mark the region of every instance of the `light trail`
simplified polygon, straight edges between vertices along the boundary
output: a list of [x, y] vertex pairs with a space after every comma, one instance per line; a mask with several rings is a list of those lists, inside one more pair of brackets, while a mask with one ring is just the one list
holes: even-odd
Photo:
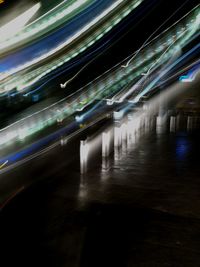
[[[84, 41], [80, 47], [78, 45], [78, 48], [74, 47], [73, 50], [58, 59], [55, 60], [51, 63], [47, 65], [43, 68], [41, 68], [41, 71], [36, 70], [34, 74], [26, 74], [25, 73], [26, 77], [22, 78], [22, 74], [19, 73], [20, 76], [16, 76], [17, 74], [4, 83], [1, 87], [1, 93], [5, 93], [10, 91], [13, 87], [17, 89], [17, 91], [21, 91], [26, 88], [32, 85], [43, 77], [47, 74], [69, 61], [80, 53], [81, 53], [85, 50], [91, 46], [108, 32], [118, 23], [134, 9], [144, 0], [138, 0], [136, 1], [134, 0], [129, 6], [124, 9], [119, 10], [119, 14], [114, 16], [102, 26], [102, 29], [98, 30], [93, 33]], [[3, 78], [7, 77], [5, 73], [2, 77]]]
[[65, 0], [50, 10], [46, 13], [35, 20], [26, 26], [18, 33], [17, 32], [10, 38], [6, 40], [0, 40], [0, 48], [1, 50], [18, 43], [23, 41], [24, 40], [32, 38], [36, 35], [40, 34], [41, 35], [48, 32], [43, 32], [45, 29], [48, 31], [51, 29], [51, 26], [58, 26], [58, 21], [62, 22], [64, 19], [65, 23], [67, 19], [67, 16], [74, 12], [75, 10], [79, 9], [82, 5], [85, 6], [86, 4], [91, 2], [91, 0], [81, 0], [73, 1], [71, 5], [67, 3], [70, 2]]
[[50, 52], [45, 53], [38, 57], [26, 63], [8, 71], [6, 73], [4, 77], [5, 78], [13, 74], [29, 67], [53, 55], [68, 45], [74, 41], [96, 24], [103, 18], [105, 17], [112, 11], [117, 7], [124, 1], [122, 0], [117, 0], [117, 1], [99, 15], [94, 19], [91, 21], [72, 36], [65, 41], [49, 51]]
[[13, 201], [13, 197], [14, 198], [23, 191], [25, 187], [23, 186], [21, 187], [14, 192], [13, 194], [8, 197], [4, 203], [0, 205], [0, 209], [1, 211], [4, 207], [5, 209], [6, 204], [7, 206], [12, 199]]
[[[95, 119], [85, 126], [83, 128], [75, 130], [71, 134], [64, 138], [64, 142], [61, 143], [60, 140], [56, 140], [56, 135], [57, 137], [61, 135], [61, 132], [67, 134], [67, 131], [66, 131], [69, 127], [69, 125], [68, 125], [62, 129], [51, 135], [51, 141], [53, 141], [53, 143], [48, 143], [46, 147], [44, 148], [41, 147], [41, 144], [35, 149], [34, 150], [31, 148], [33, 144], [28, 149], [25, 153], [23, 149], [21, 152], [19, 157], [15, 157], [13, 154], [14, 157], [11, 164], [2, 170], [0, 170], [0, 174], [6, 173], [13, 169], [22, 165], [32, 160], [37, 157], [38, 157], [63, 144], [66, 144], [68, 140], [72, 139], [83, 131], [96, 124], [103, 119], [107, 117], [107, 113], [105, 113], [96, 119]], [[154, 99], [152, 103], [148, 112], [155, 106], [156, 99]], [[171, 94], [175, 95], [176, 91], [181, 91], [179, 90], [174, 90], [174, 87], [173, 90], [169, 90]], [[162, 94], [162, 99], [166, 98], [166, 94], [169, 99], [169, 93], [167, 92], [168, 93], [165, 92], [163, 96]], [[122, 113], [126, 112], [127, 107], [124, 108], [126, 109], [122, 109]], [[49, 142], [49, 136], [44, 138], [43, 139], [43, 140], [48, 139]], [[131, 102], [130, 104], [129, 102], [129, 107], [132, 106]], [[37, 143], [37, 144], [41, 142], [41, 140], [35, 143]], [[136, 118], [137, 121], [140, 118]], [[180, 85], [179, 83], [179, 87], [180, 89]], [[133, 122], [136, 123], [136, 121]], [[45, 143], [46, 145], [46, 140]]]
[[[191, 33], [192, 35], [194, 31], [195, 33], [195, 27], [191, 32], [191, 30], [189, 31], [188, 29], [188, 33], [184, 39], [185, 41], [183, 42], [182, 40], [181, 42], [182, 44], [185, 43], [185, 45], [186, 45], [188, 39], [191, 35]], [[38, 81], [36, 80], [32, 80], [30, 84], [28, 84], [26, 83], [27, 86], [31, 85], [32, 83]], [[43, 71], [42, 74], [43, 75], [47, 74], [48, 73], [44, 72], [44, 70], [40, 70]], [[10, 88], [17, 86], [15, 83], [15, 85], [13, 84], [14, 85]], [[41, 78], [40, 75], [37, 77], [38, 79]], [[154, 51], [156, 51], [158, 50], [156, 47]], [[153, 57], [154, 55], [155, 54], [150, 55]], [[60, 62], [58, 65], [60, 66]], [[193, 23], [190, 24], [193, 25]], [[178, 38], [178, 37], [179, 36], [175, 37]], [[180, 48], [182, 46], [181, 44]], [[127, 71], [130, 72], [130, 70]], [[31, 74], [30, 74], [31, 76], [33, 75]], [[179, 32], [178, 30], [178, 32], [177, 35]], [[18, 81], [20, 78], [19, 76], [19, 78]], [[190, 25], [189, 23], [188, 25]], [[155, 52], [157, 53], [159, 52]], [[6, 90], [8, 90], [7, 88]], [[194, 22], [194, 19], [193, 20]], [[53, 70], [53, 67], [52, 68]], [[186, 43], [185, 42], [186, 41]]]
[[[123, 68], [127, 68], [131, 62], [141, 51], [145, 46], [147, 43], [151, 38], [151, 36], [152, 38], [157, 31], [158, 33], [159, 28], [160, 30], [162, 26], [163, 27], [166, 23], [167, 22], [183, 7], [189, 0], [186, 0], [173, 14], [169, 17], [154, 31], [145, 41], [142, 45], [133, 56], [129, 59], [125, 65], [122, 65]], [[180, 21], [183, 18], [179, 19], [176, 23]], [[184, 17], [186, 16], [185, 14]]]
[[200, 71], [200, 65], [198, 65], [196, 66], [190, 70], [187, 74], [180, 77], [179, 80], [182, 82], [193, 82]]
[[[155, 63], [152, 64], [146, 73], [141, 73], [142, 76], [144, 76], [148, 77], [149, 74], [151, 74], [151, 70], [154, 70], [156, 67], [157, 69], [156, 64], [160, 62], [161, 60], [172, 46], [177, 40], [175, 40], [172, 44], [167, 47], [167, 48], [155, 62]], [[177, 54], [177, 52], [181, 53], [181, 47], [180, 47], [176, 49], [178, 50], [174, 52], [176, 53], [174, 54]]]
[[61, 82], [60, 86], [62, 89], [66, 88], [66, 85], [73, 81], [84, 69], [96, 59], [96, 57], [100, 56], [98, 54], [95, 58], [94, 56], [94, 59], [91, 60], [80, 69], [73, 77], [69, 79], [63, 84]]
[[[192, 23], [188, 28], [184, 26], [184, 30], [180, 32], [178, 30], [178, 34], [179, 34], [171, 44], [170, 47], [176, 42], [179, 42], [178, 46], [175, 47], [184, 47], [187, 43], [192, 41], [193, 39], [197, 37], [194, 33], [199, 29], [199, 13], [196, 17], [195, 23]], [[147, 72], [146, 73], [142, 72], [136, 76], [138, 76], [144, 74], [142, 79], [139, 80], [134, 86], [129, 89], [127, 93], [124, 93], [122, 97], [118, 100], [115, 100], [117, 102], [121, 102], [125, 100], [125, 98], [132, 94], [132, 93], [138, 89], [139, 89], [139, 87], [145, 80], [145, 79], [154, 65], [155, 65], [162, 59], [169, 49], [169, 46], [165, 51], [155, 62], [151, 63]], [[116, 96], [121, 94], [122, 91], [123, 93], [123, 88], [118, 94], [113, 97], [110, 101], [113, 102], [116, 97]], [[188, 35], [187, 38], [185, 32], [188, 31]], [[168, 57], [171, 57], [170, 52], [169, 53]], [[181, 40], [181, 37], [183, 38], [182, 41], [178, 41]], [[175, 50], [173, 49], [175, 51], [178, 49], [176, 48]], [[190, 25], [190, 24], [187, 23], [187, 25]], [[189, 11], [188, 15], [190, 13]], [[138, 102], [138, 100], [135, 101]], [[191, 36], [193, 36], [194, 34], [194, 37]]]
[[[120, 90], [131, 81], [133, 81], [139, 76], [146, 70], [147, 64], [142, 67], [140, 65], [144, 63], [142, 60], [142, 63], [138, 62], [137, 67], [129, 70], [125, 73], [117, 63], [116, 68], [112, 68], [84, 87], [79, 89], [77, 92], [71, 95], [67, 98], [61, 100], [48, 107], [33, 114], [1, 130], [0, 131], [0, 145], [6, 145], [10, 142], [14, 142], [16, 140], [22, 140], [28, 136], [32, 135], [37, 132], [39, 132], [53, 124], [57, 123], [58, 116], [57, 112], [51, 111], [51, 109], [57, 109], [58, 107], [62, 114], [63, 118], [66, 118], [72, 114], [76, 111], [81, 109], [89, 103], [92, 103], [95, 99], [99, 99], [97, 100], [108, 98]], [[188, 24], [188, 34], [185, 34], [184, 37], [180, 37], [178, 41], [178, 46], [182, 47], [192, 40], [191, 36], [196, 32], [196, 28], [193, 23], [196, 20], [189, 18], [184, 22]], [[162, 42], [166, 42], [166, 37], [168, 38], [166, 43], [172, 42], [172, 38], [170, 38], [167, 32], [164, 37], [161, 38]], [[159, 56], [160, 54], [160, 49], [158, 52], [154, 47], [155, 54], [151, 54], [152, 57]], [[175, 49], [170, 49], [173, 51], [170, 51], [167, 58], [170, 58], [172, 53]], [[173, 30], [177, 32], [177, 35], [181, 35], [180, 34], [179, 30], [175, 29]], [[147, 57], [145, 62], [149, 62], [150, 58], [151, 57]], [[150, 67], [153, 62], [150, 61]], [[194, 28], [191, 29], [192, 24]], [[158, 45], [160, 48], [160, 42]]]
[[[158, 87], [158, 86], [162, 86], [166, 83], [175, 78], [177, 78], [177, 76], [178, 76], [192, 68], [193, 69], [194, 69], [196, 65], [200, 63], [200, 59], [197, 60], [190, 64], [180, 70], [176, 72], [175, 73], [164, 80], [161, 81], [153, 87], [152, 87], [151, 91], [152, 91]], [[193, 81], [195, 80], [194, 78]], [[180, 77], [182, 77], [181, 75]], [[196, 76], [195, 77], [196, 79]], [[180, 78], [179, 79], [180, 81]]]
[[[64, 138], [68, 140], [68, 141], [74, 138], [81, 133], [94, 125], [99, 123], [103, 119], [107, 118], [107, 114], [102, 114], [97, 118], [88, 123], [83, 127], [79, 129], [79, 124], [75, 121], [72, 122], [66, 126], [47, 136], [33, 143], [29, 146], [21, 150], [7, 156], [6, 156], [2, 159], [0, 159], [0, 162], [5, 160], [6, 157], [10, 162], [10, 165], [9, 165], [3, 169], [0, 169], [0, 174], [2, 174], [8, 172], [13, 169], [22, 165], [46, 153], [60, 145], [60, 137], [63, 135], [68, 136]], [[66, 143], [66, 141], [63, 142]]]
[[[158, 59], [154, 62], [152, 64], [146, 73], [142, 73], [143, 77], [144, 76], [143, 78], [139, 80], [139, 82], [135, 84], [132, 88], [119, 99], [119, 102], [122, 102], [137, 89], [140, 84], [145, 81], [146, 77], [152, 72], [150, 71], [158, 67], [160, 65], [157, 65], [162, 59], [164, 56], [169, 50], [178, 40], [179, 39], [175, 39], [164, 51]], [[180, 35], [178, 38], [179, 38], [184, 35], [186, 31], [188, 31], [187, 27]], [[113, 100], [114, 102], [114, 99]]]
[[95, 56], [87, 63], [74, 75], [63, 84], [61, 82], [60, 86], [62, 89], [66, 88], [66, 85], [73, 81], [76, 77], [78, 77], [79, 74], [88, 66], [95, 60], [99, 57], [99, 54], [98, 54]]
[[[104, 90], [109, 91], [105, 94], [109, 94], [110, 88], [102, 90], [103, 88], [108, 87], [102, 84], [103, 87], [98, 86], [98, 91], [97, 89], [90, 92], [88, 96], [87, 97], [87, 92], [84, 91], [84, 88], [79, 90], [81, 90], [84, 92], [82, 94], [78, 92], [74, 94], [75, 102], [73, 102], [73, 100], [68, 101], [66, 97], [67, 104], [61, 103], [66, 100], [65, 99], [51, 105], [43, 110], [31, 115], [28, 117], [18, 122], [11, 125], [5, 129], [3, 129], [0, 131], [3, 135], [0, 143], [4, 144], [10, 140], [17, 138], [23, 139], [27, 136], [39, 131], [57, 121], [57, 114], [55, 113], [51, 115], [50, 109], [54, 108], [54, 106], [57, 110], [56, 105], [62, 104], [62, 113], [64, 117], [65, 117], [77, 110], [81, 107], [85, 106], [85, 102], [80, 99], [84, 99], [87, 100], [86, 103], [91, 102], [90, 98], [94, 100], [95, 99], [97, 98], [99, 93], [104, 94]], [[20, 124], [24, 125], [26, 124], [26, 120], [29, 121], [29, 126], [27, 129], [23, 127], [24, 128], [20, 127], [20, 125]], [[39, 115], [40, 113], [41, 115], [41, 123], [40, 120], [38, 122], [34, 120], [34, 117], [38, 117]], [[70, 103], [71, 109], [67, 108], [68, 103]], [[45, 112], [49, 113], [48, 117], [46, 117]], [[45, 121], [42, 117], [42, 113], [44, 113], [44, 115]], [[83, 105], [82, 106], [81, 101], [83, 101]], [[18, 126], [19, 127], [19, 131], [17, 131]], [[9, 132], [5, 133], [4, 132], [8, 130], [8, 131]], [[16, 130], [12, 131], [12, 128]], [[33, 126], [31, 126], [32, 124], [33, 122]], [[65, 107], [66, 104], [66, 109]]]
[[174, 67], [184, 59], [188, 56], [192, 54], [194, 51], [199, 49], [200, 48], [200, 44], [198, 45], [197, 45], [182, 56], [176, 61], [167, 68], [161, 73], [158, 76], [158, 77], [153, 80], [145, 89], [146, 90], [144, 90], [135, 97], [134, 100], [132, 100], [133, 103], [137, 103], [140, 99], [140, 98], [151, 90], [153, 86], [155, 86], [156, 83], [164, 76]]
[[1, 169], [8, 164], [8, 160], [7, 160], [2, 164], [0, 165], [0, 169]]
[[1, 43], [9, 38], [10, 38], [18, 33], [27, 23], [35, 14], [40, 8], [42, 4], [38, 3], [17, 17], [1, 27], [0, 28], [0, 38], [1, 36], [0, 43], [1, 46]]

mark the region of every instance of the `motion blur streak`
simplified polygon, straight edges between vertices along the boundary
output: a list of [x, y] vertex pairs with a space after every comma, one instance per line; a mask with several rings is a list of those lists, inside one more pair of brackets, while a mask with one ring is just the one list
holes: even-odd
[[[20, 32], [16, 32], [14, 36], [10, 36], [8, 37], [13, 37], [6, 40], [0, 40], [0, 49], [5, 49], [5, 48], [18, 43], [24, 40], [30, 41], [30, 37], [31, 38], [36, 35], [40, 34], [40, 36], [43, 34], [47, 33], [51, 28], [50, 26], [54, 24], [54, 27], [59, 26], [58, 22], [61, 21], [66, 20], [65, 16], [66, 17], [75, 10], [79, 8], [82, 5], [86, 3], [91, 1], [92, 0], [88, 0], [82, 1], [83, 0], [78, 0], [68, 6], [68, 1], [64, 1], [59, 4], [55, 7], [26, 26], [22, 28]], [[46, 30], [45, 32], [43, 31]]]
[[193, 48], [188, 52], [181, 57], [177, 60], [171, 65], [158, 75], [158, 77], [152, 82], [138, 95], [137, 96], [133, 101], [135, 103], [137, 103], [142, 96], [149, 92], [156, 83], [165, 75], [175, 66], [187, 57], [200, 48], [200, 44], [198, 45]]
[[49, 52], [45, 53], [38, 57], [26, 63], [8, 71], [7, 72], [6, 76], [4, 78], [15, 73], [31, 66], [51, 56], [56, 53], [60, 50], [62, 49], [70, 43], [71, 43], [81, 35], [97, 23], [103, 18], [116, 8], [117, 6], [123, 2], [123, 0], [118, 0], [108, 8], [105, 10], [98, 16], [81, 29], [73, 35], [68, 39], [53, 49], [52, 48]]
[[[34, 70], [27, 73], [17, 73], [13, 75], [4, 81], [3, 82], [1, 88], [1, 94], [8, 92], [14, 88], [18, 91], [25, 90], [27, 87], [32, 85], [43, 77], [47, 74], [69, 61], [90, 47], [100, 39], [107, 33], [125, 17], [140, 4], [143, 0], [132, 0], [131, 4], [122, 6], [118, 11], [113, 14], [114, 9], [122, 4], [122, 1], [116, 2], [112, 5], [105, 9], [105, 2], [103, 2], [104, 12], [101, 12], [98, 16], [83, 27], [82, 27], [80, 31], [76, 28], [77, 32], [69, 36], [69, 40], [62, 33], [62, 39], [64, 38], [66, 41], [59, 46], [50, 50], [47, 54], [45, 51], [49, 49], [42, 50], [43, 53], [39, 59], [46, 59], [46, 56], [51, 54], [55, 52], [67, 44], [69, 44], [81, 35], [82, 37], [83, 30], [87, 32], [87, 33], [81, 41], [73, 46], [68, 52], [57, 58], [52, 59], [50, 63], [46, 64], [43, 61], [43, 66], [36, 69], [37, 66], [34, 66]], [[11, 63], [9, 67], [7, 63], [5, 63], [9, 61], [4, 59], [2, 62], [1, 67], [4, 72], [1, 76], [1, 79], [5, 79], [10, 73], [9, 69], [16, 71], [17, 67], [14, 68]], [[97, 20], [103, 25], [97, 29], [93, 29], [93, 26], [96, 26]], [[34, 63], [35, 59], [28, 61], [28, 65]], [[27, 66], [20, 61], [22, 69]], [[30, 58], [35, 58], [32, 50]], [[110, 18], [106, 18], [106, 14], [110, 14]], [[93, 13], [90, 12], [89, 16], [91, 17]], [[108, 6], [109, 2], [106, 2], [106, 6]], [[74, 30], [70, 26], [70, 31]], [[26, 51], [26, 55], [31, 52]], [[100, 2], [98, 2], [98, 5], [103, 4]], [[17, 56], [18, 60], [22, 57]], [[59, 41], [56, 39], [56, 45]], [[87, 31], [91, 28], [91, 32]], [[36, 61], [39, 61], [37, 56]], [[12, 64], [12, 57], [10, 61]], [[43, 45], [47, 42], [45, 41]], [[5, 73], [5, 69], [7, 70]]]
[[193, 67], [187, 74], [180, 77], [179, 80], [182, 82], [190, 82], [194, 81], [194, 80], [199, 72], [200, 70], [200, 65], [196, 65], [198, 66]]
[[31, 8], [26, 11], [22, 14], [17, 17], [5, 25], [1, 27], [0, 28], [0, 35], [1, 39], [0, 40], [0, 44], [4, 41], [13, 36], [17, 34], [27, 23], [35, 14], [39, 9], [41, 6], [40, 2]]
[[[0, 162], [4, 168], [5, 162], [9, 162], [9, 165], [29, 157], [31, 158], [41, 150], [46, 151], [47, 147], [53, 147], [60, 142], [59, 139], [66, 135], [68, 136], [77, 132], [89, 121], [93, 122], [101, 116], [108, 118], [113, 116], [115, 121], [119, 121], [127, 113], [129, 109], [140, 105], [142, 101], [142, 97], [147, 97], [152, 90], [162, 83], [163, 88], [167, 90], [168, 86], [167, 79], [171, 83], [178, 81], [181, 74], [183, 78], [179, 80], [193, 80], [196, 76], [199, 70], [199, 63], [195, 67], [195, 57], [199, 56], [199, 52], [200, 44], [196, 44], [199, 33], [199, 5], [158, 35], [142, 48], [141, 53], [135, 52], [136, 57], [132, 60], [127, 68], [121, 68], [122, 63], [126, 62], [127, 58], [123, 60], [116, 65], [108, 69], [102, 74], [79, 89], [74, 87], [72, 93], [68, 93], [67, 97], [57, 100], [52, 104], [40, 106], [35, 111], [25, 115], [20, 119], [13, 120], [13, 123], [9, 123], [0, 130], [0, 139], [1, 155]], [[42, 77], [42, 75], [49, 74], [42, 81], [44, 84], [57, 75], [58, 79], [67, 69], [67, 64], [54, 72], [54, 70], [83, 51], [83, 47], [87, 48], [109, 31], [132, 9], [142, 1], [132, 1], [130, 5], [123, 5], [123, 13], [120, 7], [109, 20], [106, 16], [123, 2], [120, 0], [103, 8], [104, 11], [94, 15], [84, 26], [81, 23], [81, 28], [76, 30], [71, 36], [55, 48], [26, 63], [31, 65], [42, 58], [49, 57], [51, 53], [57, 52], [83, 34], [85, 38], [78, 40], [77, 46], [79, 49], [73, 47], [74, 56], [63, 53], [59, 58], [55, 58], [50, 62], [37, 66], [25, 73], [22, 72], [11, 77], [9, 81], [2, 81], [2, 93], [8, 84], [11, 90], [14, 84], [17, 88], [13, 95], [16, 93], [20, 94], [19, 88], [23, 89], [27, 87], [28, 83], [35, 82], [36, 76]], [[89, 61], [102, 51], [106, 42], [104, 40], [103, 44], [88, 51], [84, 55]], [[39, 87], [34, 88], [21, 93], [21, 97], [28, 98], [31, 91], [35, 93]], [[84, 33], [89, 33], [88, 29], [95, 27], [95, 29], [87, 39]], [[11, 145], [17, 145], [17, 149], [12, 152]], [[179, 87], [175, 86], [174, 89], [186, 86], [178, 82]], [[96, 29], [97, 23], [101, 24], [100, 28]], [[185, 70], [191, 70], [185, 75], [183, 75]], [[22, 83], [23, 80], [22, 88], [15, 85]], [[74, 79], [78, 77], [77, 73], [73, 78]], [[106, 28], [108, 21], [110, 26]], [[75, 64], [79, 59], [71, 63]]]
[[140, 52], [145, 46], [150, 39], [157, 33], [159, 29], [165, 25], [177, 12], [189, 1], [187, 0], [176, 10], [175, 9], [175, 13], [174, 11], [173, 14], [168, 17], [155, 31], [149, 36], [138, 50], [127, 62], [124, 66], [123, 64], [122, 67], [128, 67], [131, 62]]
[[8, 160], [5, 161], [5, 162], [0, 165], [0, 169], [2, 169], [8, 162]]

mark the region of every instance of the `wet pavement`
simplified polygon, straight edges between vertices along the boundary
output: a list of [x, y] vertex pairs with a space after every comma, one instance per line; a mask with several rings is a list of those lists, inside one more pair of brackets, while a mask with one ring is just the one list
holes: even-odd
[[[200, 182], [200, 162], [199, 158], [200, 148], [199, 131], [191, 132], [181, 131], [183, 132], [157, 134], [153, 132], [138, 136], [138, 141], [133, 143], [118, 155], [111, 155], [105, 167], [102, 163], [100, 153], [97, 152], [90, 162], [88, 172], [80, 177], [76, 152], [79, 146], [61, 147], [49, 155], [48, 162], [42, 157], [36, 165], [20, 167], [15, 173], [15, 177], [31, 175], [36, 182], [13, 199], [1, 212], [1, 256], [6, 258], [4, 266], [10, 266], [14, 263], [20, 266], [73, 266], [146, 266], [151, 267], [174, 266], [179, 267], [200, 266], [200, 200], [199, 196]], [[70, 150], [71, 162], [64, 161], [69, 155]]]

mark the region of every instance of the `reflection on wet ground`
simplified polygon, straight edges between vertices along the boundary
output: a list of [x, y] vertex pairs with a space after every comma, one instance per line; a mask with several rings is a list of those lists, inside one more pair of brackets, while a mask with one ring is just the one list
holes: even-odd
[[[35, 184], [15, 198], [1, 213], [1, 235], [2, 255], [11, 255], [6, 258], [7, 266], [11, 266], [11, 262], [25, 266], [82, 266], [94, 267], [103, 266], [144, 266], [153, 267], [172, 266], [181, 267], [198, 266], [200, 258], [200, 200], [199, 196], [200, 182], [200, 173], [199, 158], [200, 148], [199, 131], [191, 132], [181, 131], [177, 132], [157, 134], [154, 132], [138, 134], [137, 138], [127, 147], [123, 147], [108, 159], [102, 161], [100, 156], [93, 157], [89, 164], [90, 167], [86, 173], [80, 176], [78, 164], [74, 163], [67, 167], [64, 163], [50, 173], [48, 178]], [[64, 148], [61, 156], [66, 156]]]

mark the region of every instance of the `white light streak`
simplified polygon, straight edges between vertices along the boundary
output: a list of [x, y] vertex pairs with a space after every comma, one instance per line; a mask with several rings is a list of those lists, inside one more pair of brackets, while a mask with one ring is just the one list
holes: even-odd
[[32, 7], [11, 21], [0, 28], [0, 34], [1, 42], [2, 42], [7, 39], [10, 38], [18, 33], [27, 23], [39, 9], [41, 6], [41, 4], [39, 2]]
[[45, 59], [46, 59], [62, 49], [74, 41], [93, 26], [106, 16], [112, 11], [120, 4], [124, 1], [123, 0], [119, 0], [117, 1], [105, 10], [98, 16], [89, 23], [83, 27], [71, 37], [69, 38], [64, 42], [59, 45], [55, 48], [44, 54], [28, 62], [13, 69], [12, 69], [6, 73], [6, 75], [4, 78], [17, 72], [27, 68]]

